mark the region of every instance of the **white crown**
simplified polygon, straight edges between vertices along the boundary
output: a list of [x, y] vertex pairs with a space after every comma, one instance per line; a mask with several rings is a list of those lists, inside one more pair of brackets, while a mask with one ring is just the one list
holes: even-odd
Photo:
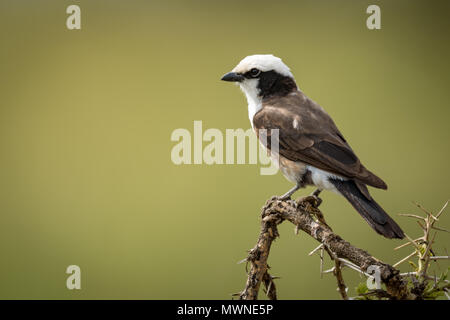
[[264, 55], [259, 54], [257, 55], [253, 55], [245, 57], [232, 71], [239, 73], [244, 73], [252, 69], [252, 68], [256, 68], [264, 72], [273, 70], [282, 75], [287, 76], [294, 78], [288, 67], [283, 63], [281, 59], [270, 54]]

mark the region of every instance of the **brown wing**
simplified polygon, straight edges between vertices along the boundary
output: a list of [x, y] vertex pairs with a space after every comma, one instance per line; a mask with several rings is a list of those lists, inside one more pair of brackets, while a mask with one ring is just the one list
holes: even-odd
[[[353, 179], [359, 184], [366, 184], [379, 188], [386, 189], [386, 184], [379, 178], [364, 167], [339, 131], [329, 115], [317, 104], [299, 92], [282, 98], [278, 97], [266, 100], [263, 104], [263, 108], [254, 116], [253, 122], [259, 138], [258, 129], [266, 129], [268, 137], [268, 147], [276, 141], [270, 135], [270, 129], [279, 129], [279, 153], [288, 159], [294, 161], [300, 161], [334, 174]], [[368, 194], [366, 187], [361, 185], [362, 192]]]

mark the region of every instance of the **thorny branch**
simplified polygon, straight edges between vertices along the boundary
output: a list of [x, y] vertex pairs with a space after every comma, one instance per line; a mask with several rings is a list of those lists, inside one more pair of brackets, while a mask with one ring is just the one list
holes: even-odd
[[[317, 197], [307, 196], [296, 201], [292, 200], [282, 201], [274, 197], [267, 201], [261, 212], [261, 228], [256, 245], [249, 252], [247, 258], [241, 261], [250, 266], [244, 291], [234, 294], [242, 300], [257, 300], [261, 281], [264, 285], [266, 294], [269, 299], [277, 299], [277, 294], [274, 279], [268, 272], [269, 268], [267, 262], [272, 243], [279, 235], [277, 226], [286, 220], [294, 224], [296, 233], [300, 230], [306, 233], [321, 243], [310, 255], [320, 250], [321, 258], [321, 273], [333, 273], [336, 277], [340, 294], [343, 299], [349, 299], [342, 274], [342, 268], [347, 267], [368, 276], [367, 269], [371, 266], [376, 266], [380, 272], [380, 279], [386, 289], [378, 289], [367, 292], [361, 295], [367, 297], [374, 296], [379, 298], [412, 300], [425, 298], [440, 290], [448, 297], [449, 284], [448, 280], [430, 277], [426, 272], [430, 261], [450, 258], [447, 256], [434, 256], [431, 249], [435, 234], [430, 238], [431, 230], [446, 231], [434, 225], [444, 210], [447, 204], [442, 209], [435, 217], [433, 215], [418, 205], [427, 214], [426, 218], [410, 215], [423, 220], [422, 228], [424, 232], [424, 236], [414, 240], [408, 237], [408, 242], [396, 248], [397, 249], [412, 245], [415, 249], [414, 254], [419, 253], [419, 267], [416, 272], [401, 274], [398, 269], [377, 259], [364, 250], [355, 247], [333, 232], [331, 228], [327, 225], [321, 212], [317, 207], [319, 203]], [[331, 270], [323, 271], [323, 251], [326, 251], [335, 264]], [[427, 283], [430, 279], [434, 281], [434, 285], [427, 289]], [[393, 265], [396, 266], [410, 258], [413, 254]], [[412, 287], [407, 285], [410, 277], [414, 278]], [[443, 286], [438, 285], [443, 281]]]

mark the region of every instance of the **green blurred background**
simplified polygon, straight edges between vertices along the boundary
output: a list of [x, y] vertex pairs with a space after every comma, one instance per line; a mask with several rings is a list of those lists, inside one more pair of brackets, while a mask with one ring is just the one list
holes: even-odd
[[[365, 165], [388, 182], [389, 191], [371, 190], [374, 196], [412, 238], [421, 235], [416, 223], [396, 214], [421, 212], [410, 201], [417, 201], [435, 213], [449, 197], [449, 152], [450, 2], [446, 1], [174, 1], [68, 1], [1, 0], [0, 5], [0, 253], [0, 298], [125, 299], [226, 299], [243, 288], [246, 278], [244, 265], [236, 264], [254, 244], [259, 230], [259, 210], [270, 196], [284, 193], [292, 185], [280, 175], [260, 176], [258, 165], [174, 165], [170, 159], [172, 130], [179, 128], [193, 129], [193, 120], [203, 120], [203, 128], [250, 128], [245, 99], [236, 86], [218, 80], [248, 54], [271, 53], [281, 57], [290, 66], [301, 89], [328, 111]], [[287, 223], [280, 226], [281, 237], [273, 246], [269, 262], [273, 275], [283, 277], [277, 281], [280, 299], [338, 299], [335, 280], [330, 274], [320, 278], [318, 257], [306, 255], [318, 244], [306, 235], [294, 236], [293, 226]], [[392, 251], [401, 241], [387, 240], [376, 234], [342, 197], [325, 192], [322, 209], [333, 229], [347, 240], [391, 264], [410, 253], [409, 249]], [[74, 264], [82, 267], [82, 290], [66, 290], [66, 266]], [[72, 4], [81, 6], [82, 31], [66, 30], [66, 7]], [[371, 4], [380, 4], [382, 30], [371, 31], [366, 28], [366, 7]], [[360, 277], [353, 272], [344, 271], [351, 296]], [[437, 253], [444, 255], [450, 239], [445, 233], [438, 238]], [[450, 227], [450, 212], [441, 219], [440, 225]], [[295, 194], [309, 193], [310, 189]]]

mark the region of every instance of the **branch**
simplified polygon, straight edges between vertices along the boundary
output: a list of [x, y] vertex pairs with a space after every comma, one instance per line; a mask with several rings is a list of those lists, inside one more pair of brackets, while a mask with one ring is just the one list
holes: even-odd
[[341, 267], [341, 262], [337, 259], [335, 259], [335, 266], [334, 273], [336, 277], [338, 285], [338, 289], [341, 295], [342, 299], [347, 300], [348, 300], [347, 292], [347, 288], [344, 281], [342, 274]]
[[[251, 264], [245, 289], [239, 294], [240, 300], [256, 300], [258, 296], [258, 293], [261, 282], [266, 275], [268, 275], [268, 268], [267, 261], [272, 242], [278, 235], [277, 225], [282, 221], [276, 221], [275, 216], [265, 214], [265, 211], [263, 207], [262, 216], [261, 229], [257, 243], [254, 248], [249, 251], [248, 257], [244, 261]], [[275, 287], [271, 278], [273, 289]], [[272, 291], [268, 290], [266, 291], [269, 293]]]
[[[267, 261], [272, 243], [278, 235], [277, 225], [286, 220], [294, 224], [297, 230], [301, 230], [323, 244], [325, 250], [336, 257], [335, 261], [348, 260], [359, 268], [362, 272], [366, 272], [368, 267], [373, 265], [379, 268], [381, 281], [385, 284], [387, 294], [394, 299], [416, 299], [415, 295], [410, 292], [407, 287], [407, 281], [402, 277], [397, 269], [375, 258], [365, 251], [355, 247], [335, 233], [325, 224], [319, 221], [323, 220], [323, 215], [317, 207], [316, 198], [308, 197], [301, 199], [297, 202], [292, 200], [283, 201], [273, 198], [267, 201], [261, 212], [261, 230], [255, 247], [249, 251], [246, 261], [250, 264], [250, 268], [245, 288], [239, 295], [242, 300], [257, 300], [260, 284], [268, 269]], [[345, 293], [345, 287], [342, 280], [339, 263], [335, 269], [341, 294]], [[318, 221], [314, 220], [313, 216], [318, 217]]]

